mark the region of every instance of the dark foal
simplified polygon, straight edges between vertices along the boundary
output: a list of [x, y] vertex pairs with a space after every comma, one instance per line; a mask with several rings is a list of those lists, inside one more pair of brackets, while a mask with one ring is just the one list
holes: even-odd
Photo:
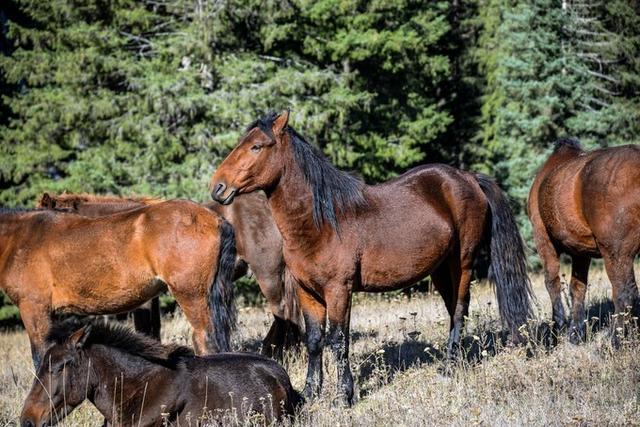
[[195, 356], [189, 348], [171, 345], [164, 345], [143, 335], [137, 334], [123, 326], [100, 323], [65, 322], [54, 326], [48, 338], [50, 345], [24, 404], [21, 416], [21, 427], [44, 427], [58, 423], [86, 399], [96, 407], [110, 425], [136, 426], [191, 425], [203, 425], [225, 416], [242, 421], [249, 413], [262, 414], [267, 424], [293, 412], [302, 399], [292, 387], [288, 375], [279, 364], [262, 356], [242, 353], [225, 353], [204, 357]]
[[322, 384], [322, 359], [326, 319], [329, 323], [327, 341], [338, 361], [339, 386], [344, 399], [350, 403], [353, 396], [353, 381], [348, 359], [351, 298], [353, 292], [380, 292], [404, 288], [429, 275], [444, 300], [451, 319], [448, 352], [453, 358], [469, 307], [472, 267], [478, 248], [489, 241], [493, 274], [501, 316], [515, 338], [519, 328], [531, 317], [530, 288], [522, 242], [506, 198], [494, 182], [486, 177], [435, 164], [419, 167], [383, 184], [368, 186], [355, 177], [337, 169], [288, 125], [288, 112], [258, 120], [250, 126], [235, 148], [221, 164], [211, 180], [212, 197], [223, 204], [230, 204], [237, 195], [258, 190], [265, 190], [276, 223], [283, 237], [285, 263], [298, 282], [299, 297], [305, 320], [309, 362], [305, 396], [318, 394]]
[[[572, 304], [569, 330], [570, 340], [575, 343], [582, 341], [586, 336], [585, 299], [591, 258], [603, 258], [606, 271], [612, 284], [615, 312], [621, 314], [631, 311], [635, 316], [640, 315], [638, 293], [634, 275], [633, 261], [640, 251], [640, 194], [638, 190], [640, 181], [640, 147], [632, 145], [601, 149], [590, 152], [583, 151], [578, 142], [573, 140], [561, 140], [556, 143], [554, 151], [537, 174], [531, 189], [528, 202], [528, 213], [532, 223], [537, 251], [543, 262], [545, 274], [545, 283], [551, 299], [555, 327], [561, 329], [565, 327], [565, 314], [561, 298], [560, 267], [559, 256], [562, 252], [572, 257], [572, 270], [570, 288]], [[613, 322], [614, 329], [624, 327], [624, 316], [620, 315], [617, 322]], [[612, 336], [615, 345], [618, 336], [614, 331]]]
[[[239, 197], [233, 205], [225, 206], [215, 202], [204, 203], [206, 207], [222, 216], [234, 226], [238, 259], [237, 257], [234, 281], [245, 275], [249, 266], [275, 320], [263, 342], [262, 354], [278, 358], [282, 357], [282, 350], [299, 342], [303, 323], [298, 304], [295, 279], [286, 271], [282, 251], [282, 238], [269, 209], [265, 195], [257, 192]], [[123, 198], [111, 196], [100, 196], [88, 194], [69, 194], [51, 195], [44, 193], [38, 201], [37, 207], [41, 208], [70, 210], [86, 216], [100, 216], [157, 203], [162, 200], [146, 197], [135, 197]], [[142, 323], [149, 315], [149, 311], [143, 308], [134, 311], [134, 321]], [[151, 311], [153, 330], [157, 329], [159, 338], [159, 309]]]

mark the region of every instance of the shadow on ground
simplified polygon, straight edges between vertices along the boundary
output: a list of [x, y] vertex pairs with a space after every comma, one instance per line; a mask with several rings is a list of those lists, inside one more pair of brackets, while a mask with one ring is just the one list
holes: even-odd
[[[418, 335], [409, 334], [403, 342], [389, 341], [365, 359], [353, 370], [360, 390], [360, 397], [364, 397], [380, 388], [381, 384], [379, 380], [384, 376], [384, 382], [388, 383], [399, 373], [403, 372], [413, 366], [438, 364], [443, 368], [442, 373], [446, 374], [448, 368], [446, 350], [446, 343], [434, 343], [418, 339]], [[458, 352], [458, 361], [453, 364], [463, 362], [474, 365], [495, 356], [511, 345], [506, 331], [494, 331], [483, 325], [470, 330], [462, 339]], [[549, 322], [543, 320], [529, 324], [526, 334], [528, 338], [526, 345], [528, 355], [532, 356], [540, 352], [550, 352], [557, 344], [559, 335], [566, 334], [566, 331], [555, 331]], [[586, 314], [591, 330], [590, 336], [607, 327], [614, 308], [612, 300], [605, 299], [591, 303]], [[379, 338], [379, 331], [352, 331], [351, 342]], [[241, 351], [259, 352], [263, 342], [257, 338], [241, 342]], [[325, 348], [326, 353], [330, 358], [330, 352]], [[298, 351], [305, 351], [302, 345]]]

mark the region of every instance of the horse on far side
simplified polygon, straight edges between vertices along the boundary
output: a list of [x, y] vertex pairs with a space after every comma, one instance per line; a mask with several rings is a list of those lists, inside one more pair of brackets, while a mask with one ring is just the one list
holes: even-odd
[[568, 332], [571, 342], [578, 343], [586, 338], [585, 299], [591, 258], [603, 258], [606, 271], [612, 285], [616, 319], [613, 323], [612, 339], [614, 344], [618, 343], [618, 329], [626, 329], [627, 313], [637, 317], [640, 313], [640, 303], [633, 265], [635, 257], [640, 253], [640, 145], [629, 145], [585, 151], [577, 140], [564, 139], [556, 142], [554, 150], [538, 172], [531, 188], [528, 201], [528, 213], [532, 224], [535, 243], [544, 267], [545, 282], [552, 304], [554, 327], [560, 330], [566, 327], [565, 314], [561, 296], [560, 267], [559, 254], [564, 253], [570, 255], [572, 260], [570, 291], [572, 303]]
[[235, 324], [235, 311], [232, 280], [236, 255], [233, 227], [220, 216], [198, 204], [183, 200], [173, 200], [99, 217], [86, 217], [73, 213], [50, 210], [0, 210], [0, 287], [18, 308], [31, 342], [34, 364], [38, 367], [45, 348], [45, 339], [55, 313], [98, 315], [128, 312], [169, 288], [193, 329], [193, 343], [198, 354], [230, 350], [230, 333]]
[[[275, 223], [264, 194], [256, 192], [239, 197], [234, 205], [224, 206], [216, 202], [208, 202], [203, 205], [225, 218], [234, 228], [238, 258], [237, 256], [234, 281], [247, 274], [247, 264], [254, 276], [273, 316], [274, 321], [262, 345], [262, 353], [272, 357], [281, 358], [283, 349], [300, 342], [303, 321], [301, 316], [295, 289], [296, 285], [295, 280], [285, 267], [282, 251], [282, 237]], [[55, 195], [44, 193], [36, 203], [39, 208], [70, 210], [86, 216], [100, 216], [137, 208], [145, 205], [159, 203], [160, 199], [145, 197], [123, 197], [66, 193]], [[143, 320], [149, 316], [148, 310], [136, 309], [133, 314], [137, 329], [146, 332]], [[159, 336], [160, 321], [158, 309], [151, 312], [153, 329], [158, 331]]]

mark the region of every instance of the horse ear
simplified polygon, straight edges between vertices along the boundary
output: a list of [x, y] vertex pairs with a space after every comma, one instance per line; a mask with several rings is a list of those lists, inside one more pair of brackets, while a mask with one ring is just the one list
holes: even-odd
[[80, 349], [84, 347], [90, 334], [92, 327], [93, 326], [89, 324], [79, 329], [69, 336], [68, 343], [71, 348], [76, 349]]
[[48, 195], [50, 194], [45, 192], [41, 197], [39, 204], [41, 207], [50, 208], [54, 208], [53, 203], [54, 203], [50, 195]]
[[286, 128], [288, 124], [289, 115], [289, 111], [288, 109], [283, 112], [275, 119], [273, 123], [272, 130], [274, 135], [278, 136], [282, 134]]

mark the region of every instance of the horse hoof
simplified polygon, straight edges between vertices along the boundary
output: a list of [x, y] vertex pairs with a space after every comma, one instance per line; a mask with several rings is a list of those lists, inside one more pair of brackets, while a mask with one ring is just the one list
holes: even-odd
[[570, 328], [569, 337], [569, 341], [574, 345], [579, 345], [586, 341], [586, 335], [584, 330], [579, 328], [572, 327]]

